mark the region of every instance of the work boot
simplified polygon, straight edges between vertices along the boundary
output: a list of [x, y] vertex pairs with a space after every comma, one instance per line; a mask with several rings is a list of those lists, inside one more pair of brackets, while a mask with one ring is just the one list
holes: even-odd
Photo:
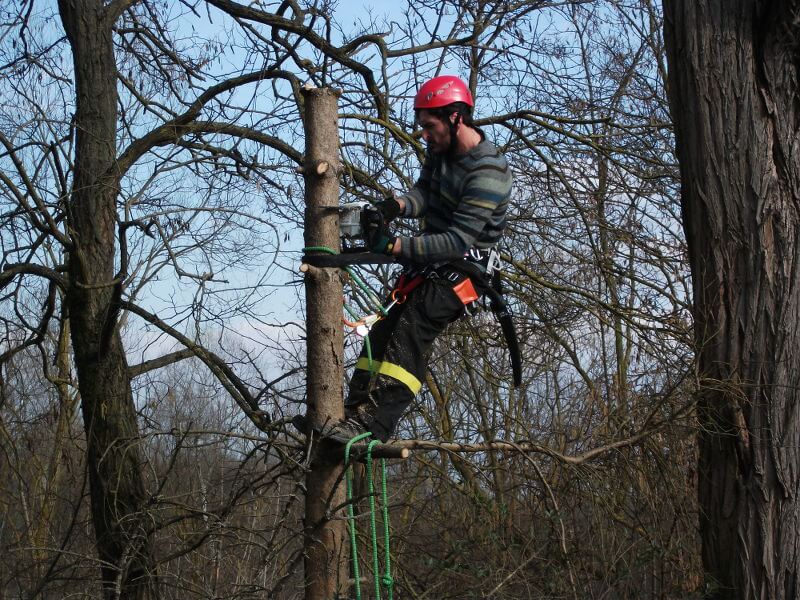
[[373, 422], [377, 409], [376, 403], [371, 399], [355, 404], [345, 404], [345, 418], [348, 419], [352, 418], [355, 419], [366, 427]]
[[344, 420], [327, 423], [321, 427], [311, 427], [305, 415], [296, 415], [291, 422], [299, 431], [307, 435], [312, 431], [322, 437], [339, 444], [345, 445], [354, 438], [368, 432], [365, 426], [361, 421], [354, 417], [345, 418]]
[[364, 424], [358, 418], [350, 417], [341, 421], [324, 426], [319, 433], [325, 438], [340, 444], [345, 445], [354, 438], [365, 433], [369, 433]]

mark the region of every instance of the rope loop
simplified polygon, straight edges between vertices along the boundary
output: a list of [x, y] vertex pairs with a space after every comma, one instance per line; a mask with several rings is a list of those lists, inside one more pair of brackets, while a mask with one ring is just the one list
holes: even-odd
[[367, 432], [351, 438], [345, 446], [346, 489], [348, 520], [348, 525], [351, 548], [351, 555], [353, 574], [355, 585], [356, 600], [361, 600], [360, 574], [357, 545], [355, 514], [353, 500], [353, 470], [350, 461], [350, 454], [353, 444], [372, 436], [371, 432]]

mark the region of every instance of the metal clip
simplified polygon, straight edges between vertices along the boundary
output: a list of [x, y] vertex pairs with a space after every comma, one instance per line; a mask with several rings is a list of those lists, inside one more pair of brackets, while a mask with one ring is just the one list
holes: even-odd
[[384, 317], [377, 313], [368, 315], [361, 319], [361, 323], [355, 328], [355, 333], [361, 337], [366, 337], [369, 333], [373, 325], [378, 321]]

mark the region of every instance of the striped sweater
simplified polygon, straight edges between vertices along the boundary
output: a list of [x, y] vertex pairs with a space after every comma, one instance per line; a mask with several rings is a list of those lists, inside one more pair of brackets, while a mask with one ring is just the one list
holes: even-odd
[[401, 256], [415, 263], [447, 262], [461, 258], [472, 247], [488, 249], [499, 241], [506, 224], [506, 215], [512, 184], [512, 174], [506, 159], [496, 146], [485, 139], [467, 153], [453, 157], [448, 157], [427, 153], [418, 180], [413, 188], [401, 197], [405, 200], [404, 217], [424, 218], [422, 234], [412, 237], [401, 237]]

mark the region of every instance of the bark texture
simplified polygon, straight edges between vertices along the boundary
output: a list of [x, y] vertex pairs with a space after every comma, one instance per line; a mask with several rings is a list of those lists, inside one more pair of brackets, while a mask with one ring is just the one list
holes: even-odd
[[[342, 482], [341, 452], [323, 442], [316, 446], [306, 484], [305, 529], [305, 554], [306, 600], [331, 600], [344, 594], [348, 576], [344, 513], [332, 514], [332, 508], [344, 506], [345, 497]], [[308, 271], [305, 276], [307, 345], [307, 385], [308, 419], [317, 426], [343, 418], [343, 351], [342, 302], [343, 286], [338, 269], [314, 269]], [[337, 118], [337, 92], [327, 88], [304, 90], [306, 143], [304, 168], [306, 189], [305, 242], [307, 247], [322, 246], [339, 249], [338, 198], [339, 146]]]
[[76, 129], [74, 181], [67, 208], [69, 233], [72, 241], [68, 257], [69, 286], [67, 300], [86, 438], [92, 514], [106, 598], [144, 598], [150, 595], [152, 572], [146, 520], [143, 511], [146, 495], [140, 468], [142, 460], [137, 444], [138, 431], [125, 353], [117, 327], [121, 284], [114, 272], [116, 245], [116, 201], [119, 191], [119, 181], [115, 174], [117, 110], [116, 67], [112, 41], [112, 22], [101, 0], [59, 0], [60, 15], [73, 53], [76, 102], [75, 125]]
[[800, 336], [800, 266], [798, 240], [800, 197], [800, 108], [798, 84], [798, 2], [742, 0], [664, 0], [665, 32], [669, 62], [669, 95], [676, 131], [678, 157], [681, 165], [683, 220], [689, 248], [694, 288], [694, 312], [698, 366], [703, 385], [699, 398], [699, 473], [700, 527], [709, 598], [798, 598], [799, 559], [798, 470], [800, 466], [800, 407], [798, 403]]

